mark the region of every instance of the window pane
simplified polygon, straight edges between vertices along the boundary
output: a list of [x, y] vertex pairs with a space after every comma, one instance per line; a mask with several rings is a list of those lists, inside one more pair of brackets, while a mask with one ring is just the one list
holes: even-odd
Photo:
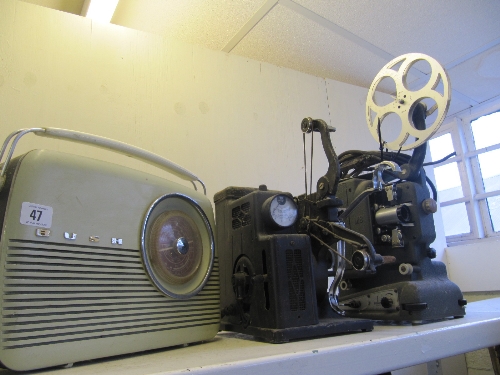
[[471, 122], [471, 126], [473, 134], [476, 147], [478, 149], [500, 143], [500, 112], [497, 112], [481, 117], [476, 120]]
[[500, 149], [496, 149], [498, 150], [491, 151], [478, 155], [479, 162], [485, 190], [487, 192], [498, 190], [500, 190], [500, 169], [499, 165], [500, 157]]
[[465, 203], [459, 203], [451, 206], [441, 207], [442, 216], [443, 218], [445, 235], [447, 236], [470, 233], [470, 227], [467, 214]]
[[434, 161], [439, 160], [452, 153], [455, 151], [453, 147], [452, 139], [450, 132], [443, 135], [435, 138], [434, 138], [429, 141], [429, 145], [431, 156], [431, 160]]
[[451, 163], [438, 167], [434, 168], [434, 171], [439, 198], [440, 202], [443, 202], [463, 197], [463, 194], [460, 177], [457, 162]]
[[495, 232], [496, 232], [500, 231], [500, 196], [497, 196], [493, 197], [487, 198], [487, 203], [489, 208], [490, 216], [493, 228]]

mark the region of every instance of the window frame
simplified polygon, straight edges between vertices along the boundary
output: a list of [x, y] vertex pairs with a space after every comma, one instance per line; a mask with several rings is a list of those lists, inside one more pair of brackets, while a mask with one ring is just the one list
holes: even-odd
[[472, 122], [482, 116], [500, 111], [500, 99], [497, 100], [463, 111], [449, 117], [443, 126], [435, 133], [431, 139], [450, 133], [455, 151], [457, 155], [441, 163], [431, 166], [434, 168], [456, 162], [458, 167], [463, 194], [462, 198], [441, 202], [438, 195], [438, 201], [439, 207], [450, 206], [454, 204], [465, 203], [470, 229], [469, 233], [446, 236], [447, 247], [482, 241], [491, 238], [500, 238], [500, 231], [495, 232], [490, 218], [488, 203], [485, 199], [496, 196], [500, 196], [500, 190], [485, 192], [478, 158], [480, 154], [500, 148], [500, 143], [479, 149], [475, 148], [472, 130]]

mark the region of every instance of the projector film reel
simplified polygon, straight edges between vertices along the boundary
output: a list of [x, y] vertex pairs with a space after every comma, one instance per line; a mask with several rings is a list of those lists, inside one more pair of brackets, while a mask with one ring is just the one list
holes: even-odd
[[[449, 79], [445, 70], [435, 59], [424, 54], [416, 53], [411, 53], [397, 57], [384, 66], [374, 79], [370, 87], [366, 104], [366, 118], [369, 130], [376, 141], [379, 142], [379, 126], [389, 114], [395, 113], [401, 120], [402, 126], [401, 131], [394, 141], [388, 142], [384, 141], [382, 132], [381, 139], [384, 148], [394, 150], [408, 150], [413, 149], [421, 145], [431, 138], [441, 125], [447, 113], [451, 98], [451, 87]], [[407, 76], [412, 66], [419, 61], [425, 61], [431, 66], [431, 72], [428, 81], [424, 87], [415, 91], [408, 88]], [[416, 129], [412, 121], [413, 111], [416, 105], [425, 99], [432, 99], [435, 103], [432, 107], [427, 109], [428, 116], [437, 110], [437, 115], [432, 123], [423, 130]], [[379, 83], [386, 78], [392, 78], [396, 86], [396, 95], [393, 101], [388, 104], [381, 106], [375, 102], [374, 96]], [[416, 141], [405, 144], [410, 136], [415, 137]], [[439, 84], [443, 92], [441, 93], [436, 90]], [[398, 64], [402, 64], [397, 69]]]

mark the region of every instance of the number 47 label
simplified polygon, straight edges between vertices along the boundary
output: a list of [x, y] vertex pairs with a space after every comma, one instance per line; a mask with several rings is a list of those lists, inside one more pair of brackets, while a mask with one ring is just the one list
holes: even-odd
[[45, 228], [50, 228], [52, 223], [53, 208], [49, 206], [46, 206], [34, 203], [27, 202], [23, 202], [21, 207], [20, 224], [34, 226]]

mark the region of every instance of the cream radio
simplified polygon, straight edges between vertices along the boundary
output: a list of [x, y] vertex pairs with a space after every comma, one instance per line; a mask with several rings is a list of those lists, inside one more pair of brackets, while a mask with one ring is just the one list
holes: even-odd
[[[5, 157], [0, 174], [0, 309], [0, 360], [5, 367], [15, 370], [28, 370], [65, 364], [86, 360], [212, 339], [219, 330], [220, 314], [218, 259], [213, 236], [214, 218], [211, 204], [205, 195], [196, 191], [196, 182], [203, 184], [195, 175], [166, 159], [127, 144], [88, 134], [55, 128], [32, 128], [14, 132], [6, 139], [0, 152], [0, 162]], [[78, 142], [113, 150], [156, 166], [193, 183], [195, 190], [156, 176], [106, 162], [49, 150], [33, 150], [16, 158], [12, 157], [16, 145], [21, 137], [28, 133]]]

